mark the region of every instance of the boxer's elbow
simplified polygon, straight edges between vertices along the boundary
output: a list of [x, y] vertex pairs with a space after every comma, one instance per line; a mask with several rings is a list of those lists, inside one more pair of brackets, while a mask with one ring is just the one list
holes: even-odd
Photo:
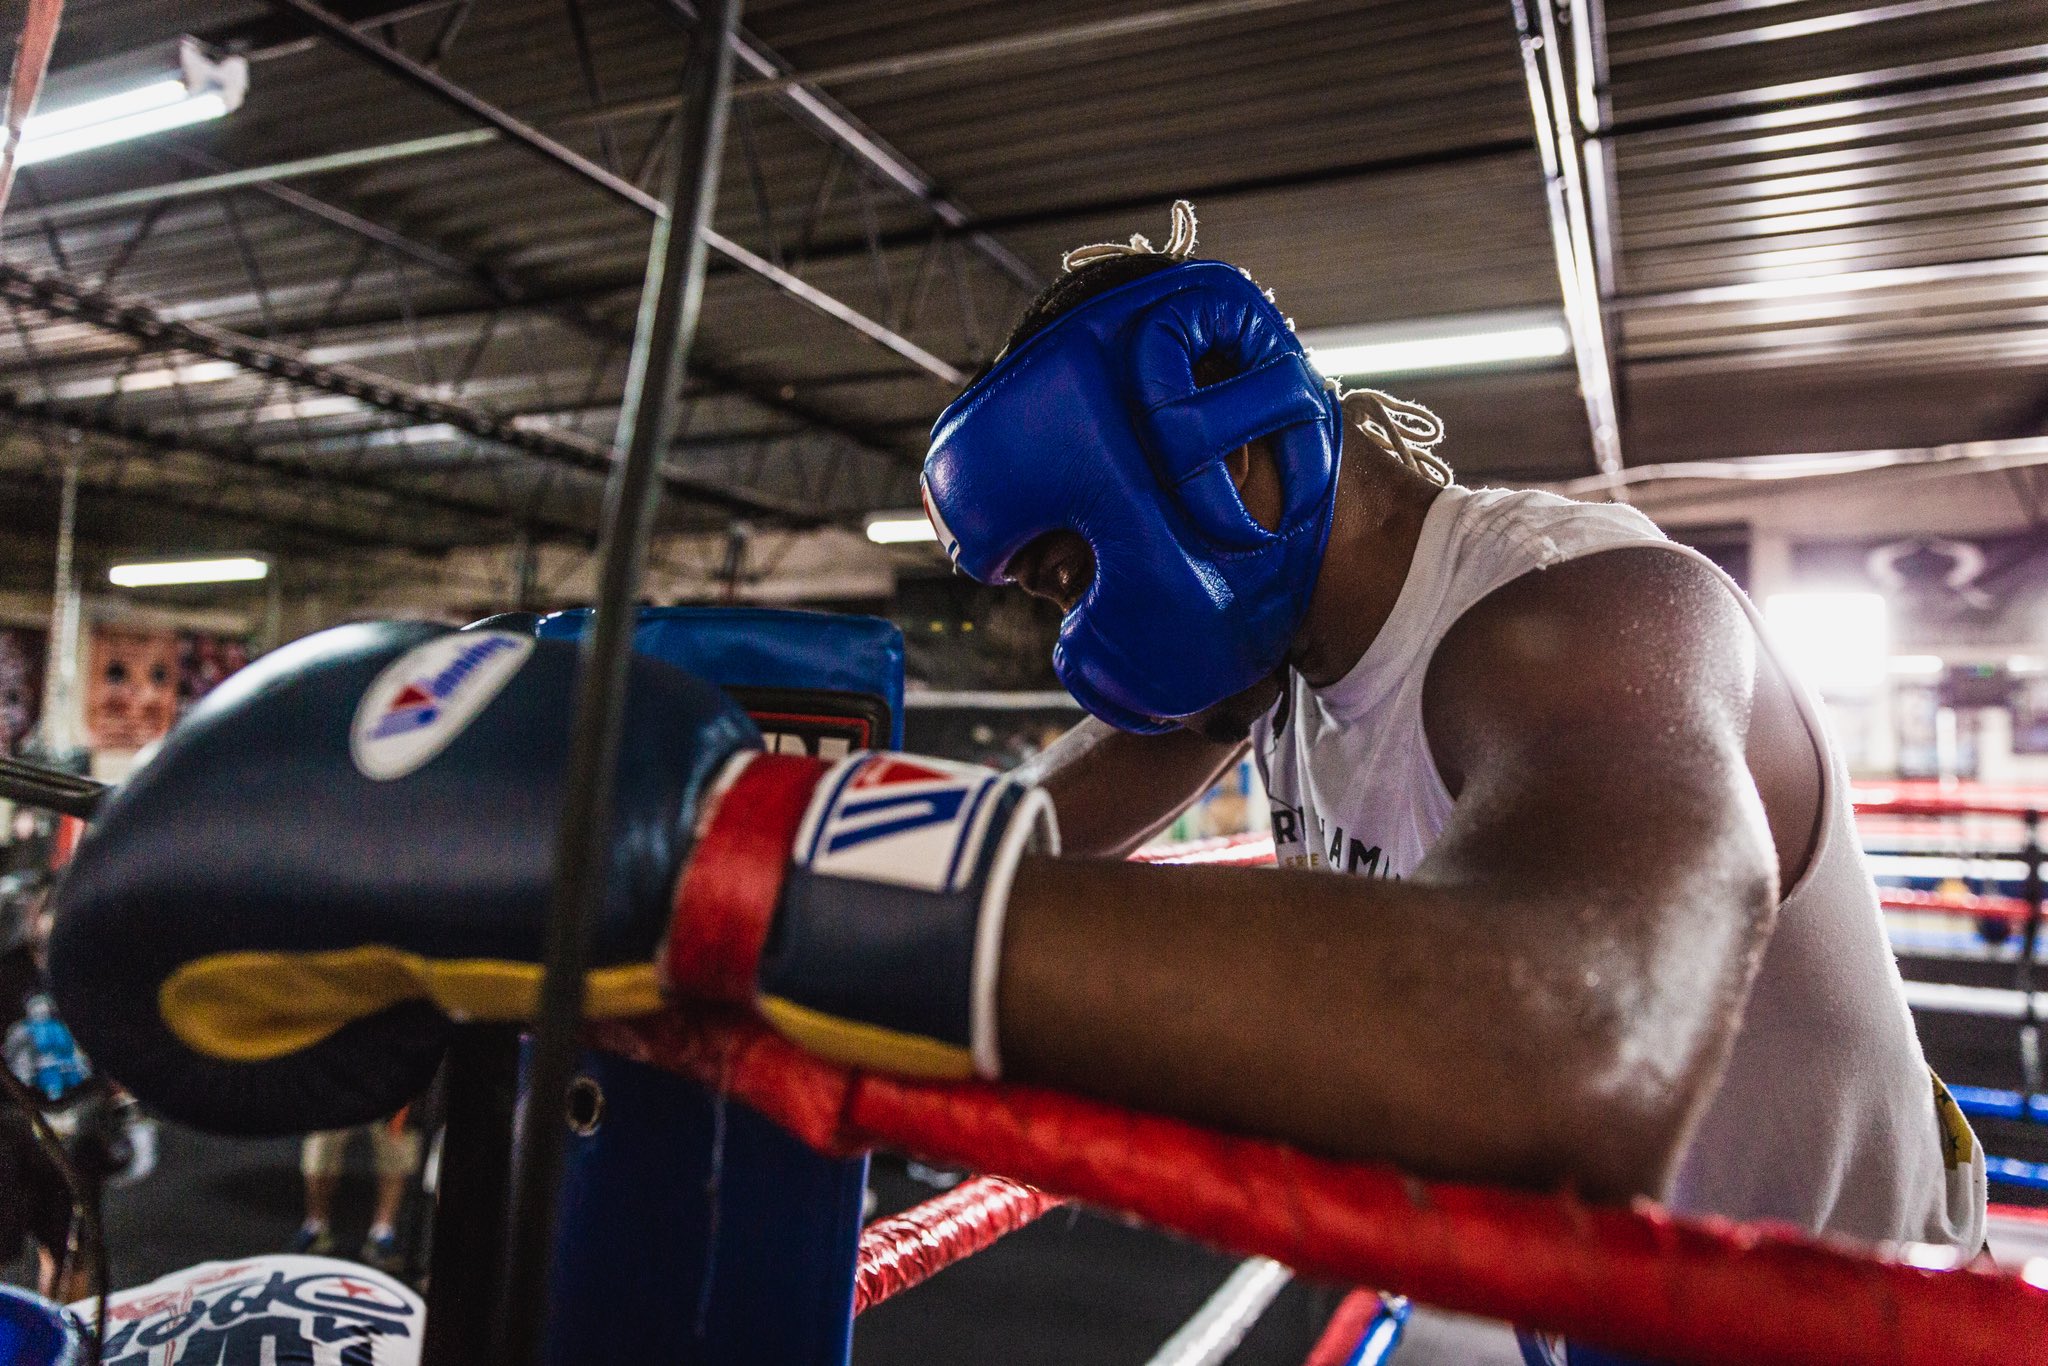
[[1536, 1154], [1530, 1184], [1545, 1188], [1572, 1190], [1592, 1201], [1619, 1202], [1641, 1197], [1663, 1200], [1674, 1180], [1690, 1128], [1691, 1109], [1673, 1100], [1637, 1096], [1623, 1101], [1588, 1086], [1575, 1095], [1570, 1089], [1561, 1094], [1559, 1112], [1548, 1127], [1547, 1140]]
[[1663, 1198], [1674, 1178], [1690, 1127], [1692, 1108], [1666, 1086], [1602, 1084], [1603, 1058], [1614, 1052], [1581, 1038], [1570, 1044], [1552, 1037], [1553, 1054], [1540, 1064], [1523, 1066], [1513, 1083], [1492, 1090], [1488, 1105], [1462, 1125], [1460, 1150], [1445, 1152], [1441, 1140], [1431, 1159], [1418, 1164], [1423, 1174], [1500, 1183], [1536, 1191], [1570, 1191], [1597, 1203], [1622, 1202], [1638, 1197]]
[[1597, 1198], [1665, 1197], [1696, 1126], [1719, 1087], [1739, 1026], [1756, 955], [1754, 940], [1747, 934], [1731, 938], [1723, 963], [1696, 962], [1683, 973], [1648, 973], [1642, 982], [1580, 1002], [1573, 1027], [1553, 1035], [1552, 1065], [1542, 1069], [1544, 1147], [1553, 1166], [1551, 1184], [1567, 1185]]

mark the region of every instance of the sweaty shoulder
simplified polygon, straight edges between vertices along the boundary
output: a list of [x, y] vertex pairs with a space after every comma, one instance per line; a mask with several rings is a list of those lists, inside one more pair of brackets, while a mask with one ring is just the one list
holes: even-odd
[[1527, 753], [1531, 745], [1563, 733], [1616, 736], [1617, 751], [1645, 731], [1733, 745], [1739, 754], [1748, 718], [1755, 664], [1755, 635], [1741, 606], [1710, 567], [1688, 555], [1660, 547], [1637, 545], [1600, 550], [1522, 574], [1477, 601], [1447, 632], [1431, 658], [1424, 691], [1424, 725], [1440, 772], [1454, 797], [1468, 775], [1490, 759]]

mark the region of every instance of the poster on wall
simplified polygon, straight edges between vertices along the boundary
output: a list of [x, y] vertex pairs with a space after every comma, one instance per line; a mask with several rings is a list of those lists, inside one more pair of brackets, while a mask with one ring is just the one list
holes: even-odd
[[0, 753], [17, 754], [24, 742], [35, 730], [40, 718], [47, 633], [36, 628], [0, 628]]
[[2039, 755], [2048, 753], [2048, 678], [2035, 677], [2025, 680], [2015, 701], [2012, 728], [2012, 749], [2015, 754]]
[[178, 632], [105, 625], [93, 628], [88, 645], [84, 695], [84, 722], [92, 747], [97, 750], [122, 751], [138, 749], [164, 736], [177, 715]]
[[178, 702], [180, 715], [230, 675], [249, 663], [250, 653], [247, 642], [239, 638], [187, 632], [179, 636]]
[[113, 751], [138, 749], [162, 737], [185, 710], [250, 660], [247, 642], [236, 637], [110, 625], [95, 628], [90, 638], [84, 707], [87, 732], [95, 749]]

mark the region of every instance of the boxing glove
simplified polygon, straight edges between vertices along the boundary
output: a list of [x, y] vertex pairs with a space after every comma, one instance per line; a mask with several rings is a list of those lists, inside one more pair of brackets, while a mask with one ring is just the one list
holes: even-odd
[[748, 754], [733, 759], [708, 805], [696, 850], [680, 884], [663, 958], [665, 980], [679, 993], [754, 1005], [777, 1031], [814, 1053], [854, 1066], [934, 1078], [1000, 1075], [995, 1002], [1005, 916], [1012, 879], [1025, 853], [1057, 853], [1058, 833], [1052, 805], [1044, 791], [979, 766], [890, 753], [857, 752], [835, 763], [798, 756]]
[[[288, 1132], [358, 1123], [392, 1111], [422, 1089], [444, 1050], [450, 1019], [528, 1019], [534, 1007], [577, 664], [575, 646], [512, 632], [385, 624], [338, 628], [274, 652], [207, 697], [101, 815], [59, 890], [50, 965], [59, 1003], [90, 1054], [146, 1101], [186, 1122], [230, 1132]], [[596, 1017], [655, 1010], [669, 991], [754, 1004], [790, 1038], [839, 1060], [929, 1075], [995, 1074], [993, 986], [1009, 880], [1025, 850], [1057, 845], [1046, 796], [981, 768], [863, 753], [837, 763], [759, 753], [752, 723], [717, 690], [655, 661], [633, 661], [605, 894], [594, 932], [586, 1008]]]
[[[576, 646], [511, 632], [386, 623], [337, 627], [256, 660], [201, 701], [100, 813], [56, 891], [49, 971], [59, 1007], [94, 1062], [167, 1116], [226, 1132], [290, 1132], [360, 1123], [393, 1112], [426, 1086], [445, 1048], [451, 1018], [520, 1019], [532, 1014], [575, 696]], [[653, 961], [706, 784], [728, 758], [759, 735], [743, 712], [715, 688], [651, 660], [633, 660], [604, 894], [591, 934], [590, 1012], [614, 1016], [650, 1011], [662, 1001]]]

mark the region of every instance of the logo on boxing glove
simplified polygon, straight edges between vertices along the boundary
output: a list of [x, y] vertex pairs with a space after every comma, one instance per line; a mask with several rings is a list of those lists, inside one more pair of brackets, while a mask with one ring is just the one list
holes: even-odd
[[864, 879], [934, 891], [956, 891], [976, 872], [968, 855], [979, 847], [993, 809], [988, 799], [1003, 785], [1001, 776], [978, 766], [874, 752], [846, 760], [824, 781], [797, 839], [797, 861], [823, 875]]
[[358, 770], [374, 781], [391, 781], [420, 769], [450, 744], [515, 675], [534, 649], [533, 638], [506, 632], [464, 632], [434, 638], [405, 653], [379, 673], [359, 703], [351, 728], [351, 755]]

